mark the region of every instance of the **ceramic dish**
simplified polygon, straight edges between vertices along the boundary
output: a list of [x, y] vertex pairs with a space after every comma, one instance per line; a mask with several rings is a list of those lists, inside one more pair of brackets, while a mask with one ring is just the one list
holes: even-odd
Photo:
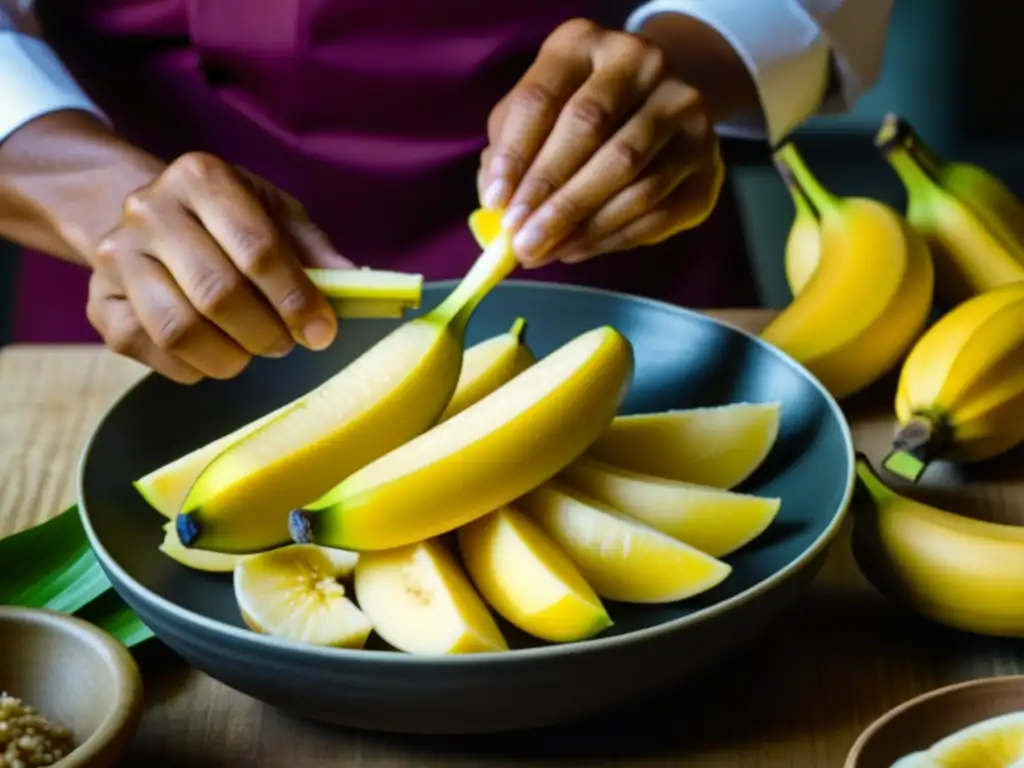
[[[548, 725], [614, 709], [673, 685], [719, 661], [754, 636], [800, 594], [815, 573], [848, 505], [853, 484], [853, 449], [848, 427], [836, 403], [803, 368], [755, 337], [694, 312], [660, 303], [608, 292], [512, 280], [498, 287], [481, 305], [468, 330], [468, 344], [505, 331], [516, 315], [528, 318], [528, 343], [539, 358], [585, 330], [610, 323], [626, 335], [634, 347], [637, 373], [621, 412], [640, 412], [743, 401], [782, 403], [781, 433], [770, 455], [742, 489], [783, 498], [780, 516], [760, 539], [727, 559], [735, 570], [722, 585], [694, 599], [664, 606], [610, 605], [615, 627], [594, 640], [563, 646], [539, 646], [508, 630], [512, 652], [436, 658], [408, 656], [379, 646], [361, 652], [301, 646], [254, 634], [242, 625], [229, 578], [191, 571], [157, 552], [164, 520], [135, 493], [131, 480], [313, 388], [395, 327], [395, 321], [349, 321], [332, 349], [317, 355], [298, 350], [283, 361], [257, 361], [238, 379], [183, 388], [151, 375], [110, 408], [84, 452], [79, 479], [80, 508], [88, 535], [115, 588], [164, 642], [196, 666], [240, 691], [308, 717], [364, 728], [408, 732], [486, 732]], [[441, 282], [425, 288], [423, 308], [431, 308], [453, 285]]]
[[890, 768], [900, 759], [912, 753], [925, 750], [945, 737], [987, 719], [1015, 712], [1024, 712], [1024, 676], [1009, 676], [969, 681], [928, 692], [889, 711], [868, 727], [858, 739], [848, 756], [845, 768]]
[[16, 607], [0, 607], [0, 690], [20, 699], [50, 721], [62, 724], [71, 730], [76, 748], [57, 764], [62, 768], [106, 768], [114, 766], [136, 729], [141, 711], [142, 683], [140, 672], [132, 656], [115, 638], [82, 620], [50, 611]]

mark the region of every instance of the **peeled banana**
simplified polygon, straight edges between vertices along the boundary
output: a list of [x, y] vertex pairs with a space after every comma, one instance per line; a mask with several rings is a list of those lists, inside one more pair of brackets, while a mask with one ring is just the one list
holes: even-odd
[[918, 341], [902, 366], [896, 399], [896, 414], [901, 428], [893, 443], [894, 451], [883, 461], [887, 470], [915, 482], [931, 460], [942, 457], [965, 462], [981, 461], [1001, 453], [1024, 441], [1024, 282], [999, 287], [968, 300], [943, 315]]
[[517, 263], [507, 235], [495, 239], [454, 291], [438, 307], [422, 317], [403, 324], [338, 373], [274, 419], [227, 448], [206, 466], [191, 488], [176, 519], [177, 535], [184, 546], [226, 552], [254, 552], [288, 541], [288, 512], [321, 496], [353, 472], [424, 431], [438, 419], [455, 391], [461, 368], [464, 332], [473, 311], [486, 294], [515, 268]]
[[630, 344], [617, 330], [606, 326], [582, 333], [470, 407], [358, 470], [319, 500], [291, 514], [290, 530], [293, 540], [358, 551], [397, 547], [443, 534], [499, 508], [553, 476], [583, 453], [609, 425], [632, 380], [633, 356]]
[[935, 290], [937, 298], [950, 305], [1001, 285], [1024, 279], [1024, 209], [998, 180], [975, 166], [943, 163], [926, 147], [908, 122], [894, 115], [888, 115], [876, 135], [875, 142], [902, 181], [907, 191], [907, 220], [927, 241], [935, 263]]
[[999, 524], [961, 516], [905, 497], [883, 483], [864, 455], [857, 455], [856, 468], [863, 500], [854, 514], [853, 550], [862, 572], [879, 591], [893, 600], [936, 622], [965, 631], [987, 635], [1024, 637], [1024, 527]]
[[879, 202], [863, 198], [837, 198], [822, 187], [806, 167], [793, 144], [786, 144], [775, 153], [775, 160], [792, 174], [821, 216], [821, 261], [800, 293], [762, 332], [760, 337], [784, 351], [808, 368], [837, 399], [847, 397], [878, 380], [896, 365], [922, 330], [932, 304], [933, 266], [926, 243], [895, 210]]
[[329, 269], [309, 268], [304, 271], [312, 282], [328, 299], [338, 316], [344, 318], [388, 318], [401, 317], [405, 309], [418, 309], [422, 296], [423, 276], [419, 274], [368, 269]]

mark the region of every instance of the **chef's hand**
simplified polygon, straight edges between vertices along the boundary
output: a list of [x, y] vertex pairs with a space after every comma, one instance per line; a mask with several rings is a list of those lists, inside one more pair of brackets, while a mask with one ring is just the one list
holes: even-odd
[[190, 153], [173, 162], [153, 182], [131, 194], [124, 203], [121, 221], [101, 242], [91, 260], [93, 268], [87, 312], [90, 321], [111, 349], [134, 359], [180, 383], [194, 383], [204, 378], [229, 379], [240, 373], [254, 356], [282, 357], [297, 343], [318, 351], [332, 342], [338, 322], [326, 299], [305, 274], [302, 267], [352, 267], [309, 220], [299, 203], [267, 182], [207, 154]]
[[489, 145], [483, 154], [478, 180], [481, 203], [490, 208], [506, 207], [506, 225], [516, 232], [512, 243], [523, 266], [536, 267], [557, 260], [573, 264], [596, 255], [658, 242], [680, 231], [697, 226], [710, 216], [725, 177], [717, 140], [704, 109], [701, 94], [674, 75], [662, 49], [632, 34], [603, 29], [586, 20], [572, 20], [559, 27], [546, 41], [532, 67], [491, 113], [488, 126]]

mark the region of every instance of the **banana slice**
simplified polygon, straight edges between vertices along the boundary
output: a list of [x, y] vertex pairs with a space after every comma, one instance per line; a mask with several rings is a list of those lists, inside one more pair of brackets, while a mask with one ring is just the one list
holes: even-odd
[[459, 529], [458, 542], [466, 569], [484, 599], [509, 622], [534, 637], [553, 642], [572, 642], [592, 637], [613, 624], [602, 603], [568, 556], [528, 517], [511, 507], [505, 507]]
[[356, 567], [354, 580], [357, 599], [380, 636], [396, 649], [419, 655], [437, 655], [505, 651], [508, 646], [489, 610], [448, 549], [435, 539], [394, 549], [362, 554]]
[[256, 632], [302, 643], [335, 647], [362, 648], [373, 629], [370, 621], [347, 596], [345, 588], [339, 580], [351, 575], [358, 558], [354, 553], [320, 548], [314, 545], [289, 545], [278, 549], [246, 557], [240, 560], [234, 572], [234, 591], [243, 621]]
[[548, 482], [516, 501], [517, 507], [532, 518], [570, 557], [586, 580], [600, 597], [630, 603], [668, 603], [697, 595], [719, 585], [731, 572], [731, 566], [576, 491], [554, 482]]
[[930, 763], [938, 768], [1024, 768], [1024, 712], [1016, 712], [987, 719], [956, 732], [933, 745], [927, 752]]
[[561, 481], [606, 504], [714, 557], [721, 557], [734, 552], [763, 533], [776, 517], [781, 505], [780, 499], [754, 496], [639, 474], [584, 458], [569, 466], [559, 477]]
[[603, 462], [644, 474], [685, 482], [728, 489], [740, 484], [761, 465], [775, 443], [779, 432], [781, 405], [776, 402], [763, 403], [737, 403], [722, 406], [676, 410], [654, 413], [618, 416], [604, 434], [588, 451], [588, 455]]

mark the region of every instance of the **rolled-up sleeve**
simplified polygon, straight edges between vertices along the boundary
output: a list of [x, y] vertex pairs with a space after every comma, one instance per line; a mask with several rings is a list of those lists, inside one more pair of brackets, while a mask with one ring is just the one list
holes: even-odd
[[14, 4], [0, 0], [0, 143], [24, 124], [47, 113], [68, 109], [75, 109], [87, 111], [106, 121], [106, 117], [79, 86], [51, 48], [43, 41], [19, 30], [16, 21], [25, 12]]
[[639, 30], [647, 19], [657, 14], [676, 13], [690, 16], [717, 30], [734, 48], [753, 77], [762, 109], [734, 116], [716, 127], [721, 134], [766, 139], [774, 145], [814, 114], [841, 112], [851, 108], [863, 91], [874, 84], [880, 72], [893, 0], [650, 0], [632, 12], [625, 26], [632, 31]]

